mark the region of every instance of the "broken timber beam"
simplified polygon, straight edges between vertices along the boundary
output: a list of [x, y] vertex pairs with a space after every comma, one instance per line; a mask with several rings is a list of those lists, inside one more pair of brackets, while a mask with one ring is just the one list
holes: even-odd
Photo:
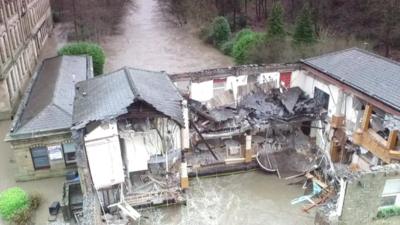
[[190, 124], [192, 125], [195, 130], [199, 135], [201, 139], [205, 144], [208, 149], [216, 160], [218, 160], [218, 158], [214, 151], [213, 151], [211, 147], [208, 143], [204, 138], [201, 133], [196, 126], [192, 120], [190, 120]]

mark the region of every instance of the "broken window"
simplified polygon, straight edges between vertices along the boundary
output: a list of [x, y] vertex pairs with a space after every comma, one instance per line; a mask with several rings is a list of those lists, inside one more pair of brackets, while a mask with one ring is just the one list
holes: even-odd
[[224, 92], [225, 91], [226, 79], [224, 78], [222, 79], [215, 79], [213, 80], [213, 84], [214, 96], [218, 95]]
[[45, 169], [50, 168], [50, 165], [49, 160], [47, 147], [43, 146], [39, 147], [37, 147], [31, 148], [31, 154], [34, 167], [35, 170], [41, 169]]
[[75, 145], [72, 143], [65, 143], [63, 144], [63, 148], [65, 163], [67, 165], [76, 164], [76, 152]]
[[316, 87], [314, 89], [314, 98], [316, 101], [318, 105], [327, 110], [328, 110], [329, 104], [329, 94], [328, 94], [320, 89]]

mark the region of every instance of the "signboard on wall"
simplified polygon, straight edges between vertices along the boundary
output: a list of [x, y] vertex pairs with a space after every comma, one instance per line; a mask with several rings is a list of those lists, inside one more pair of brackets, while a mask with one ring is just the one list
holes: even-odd
[[48, 146], [47, 149], [48, 149], [48, 153], [49, 159], [53, 161], [57, 160], [61, 160], [63, 159], [62, 146], [60, 145], [55, 145], [51, 146]]

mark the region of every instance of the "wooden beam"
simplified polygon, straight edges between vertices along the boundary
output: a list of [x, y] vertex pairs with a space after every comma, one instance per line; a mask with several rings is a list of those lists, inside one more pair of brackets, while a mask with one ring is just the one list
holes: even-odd
[[389, 134], [389, 135], [387, 143], [387, 148], [391, 150], [395, 148], [397, 140], [397, 136], [398, 132], [397, 130], [391, 130]]
[[369, 127], [370, 120], [372, 113], [372, 108], [368, 103], [365, 108], [364, 113], [362, 120], [361, 128], [363, 131], [367, 131]]

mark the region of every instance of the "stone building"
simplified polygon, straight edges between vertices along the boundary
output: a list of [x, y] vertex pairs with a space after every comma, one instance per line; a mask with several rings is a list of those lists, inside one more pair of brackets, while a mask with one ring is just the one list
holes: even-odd
[[29, 80], [36, 65], [39, 53], [43, 46], [52, 28], [52, 20], [49, 0], [0, 0], [0, 119], [9, 119], [16, 110], [19, 100]]
[[58, 56], [49, 59], [45, 59], [33, 76], [21, 101], [6, 139], [11, 144], [18, 170], [15, 172], [17, 180], [29, 180], [64, 175], [67, 170], [76, 168], [75, 150], [75, 146], [72, 142], [70, 129], [72, 122], [73, 103], [75, 94], [75, 83], [93, 77], [91, 57], [83, 56]]

